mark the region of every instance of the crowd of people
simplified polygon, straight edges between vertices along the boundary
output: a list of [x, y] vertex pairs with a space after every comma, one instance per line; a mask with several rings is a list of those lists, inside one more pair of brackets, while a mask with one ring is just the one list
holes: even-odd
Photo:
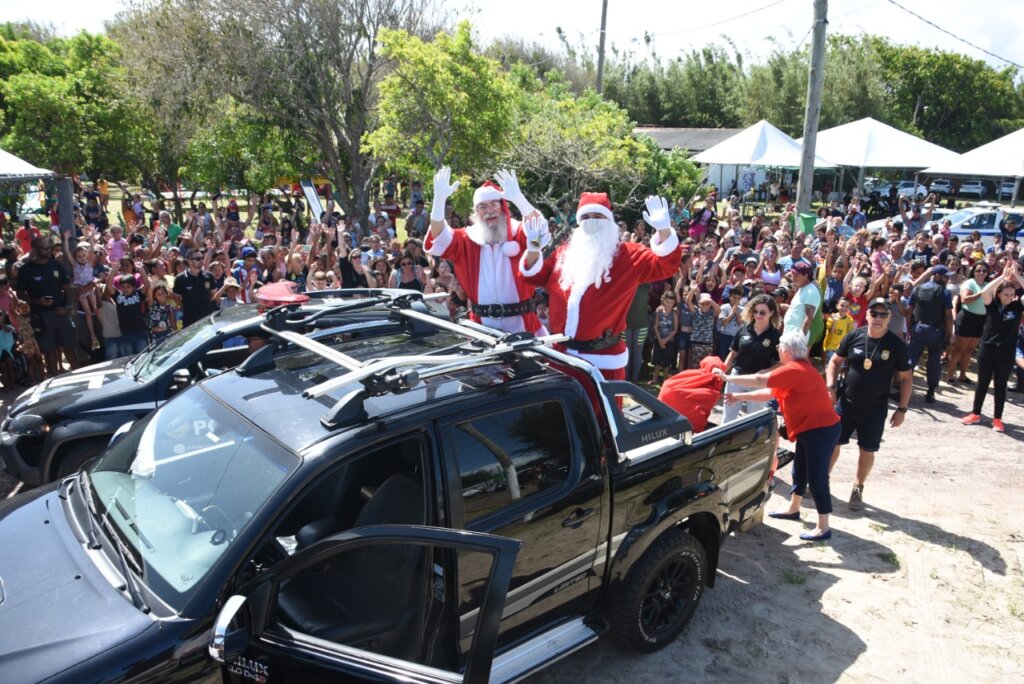
[[[988, 245], [977, 235], [962, 241], [930, 217], [934, 196], [919, 204], [899, 197], [898, 212], [877, 235], [869, 231], [858, 201], [821, 207], [812, 232], [799, 230], [792, 204], [771, 219], [760, 211], [747, 222], [733, 202], [720, 203], [715, 194], [671, 203], [653, 196], [632, 229], [617, 217], [604, 193], [584, 193], [575, 212], [547, 219], [527, 201], [513, 172], [503, 171], [474, 191], [474, 214], [466, 220], [454, 213], [450, 199], [458, 185], [443, 168], [434, 179], [430, 203], [417, 182], [400, 202], [392, 179], [382, 185], [383, 197], [363, 220], [341, 215], [329, 200], [322, 215], [309, 218], [303, 200], [289, 193], [254, 197], [247, 208], [216, 195], [189, 208], [181, 225], [160, 202], [148, 206], [138, 194], [125, 193], [117, 225], [108, 219], [109, 189], [87, 186], [76, 199], [74, 229], [61, 234], [56, 214], [43, 230], [26, 221], [2, 251], [6, 271], [0, 275], [0, 368], [4, 384], [33, 382], [62, 370], [62, 353], [71, 368], [79, 366], [82, 339], [98, 357], [113, 358], [134, 353], [216, 310], [254, 301], [261, 286], [285, 279], [301, 290], [389, 287], [445, 294], [450, 312], [507, 331], [566, 335], [558, 347], [595, 365], [607, 378], [662, 383], [682, 372], [702, 370], [723, 379], [725, 423], [768, 404], [778, 405], [797, 443], [800, 483], [794, 482], [792, 515], [808, 482], [817, 494], [842, 445], [856, 435], [860, 454], [850, 505], [858, 508], [893, 398], [898, 404], [888, 423], [898, 427], [912, 397], [912, 369], [927, 355], [925, 402], [933, 402], [941, 382], [976, 386], [974, 409], [962, 422], [978, 425], [990, 384], [996, 396], [990, 426], [1003, 432], [1002, 412], [1008, 390], [1024, 390], [1024, 335], [1020, 332], [1022, 281], [1017, 227], [1010, 218], [999, 222], [1000, 238]], [[821, 397], [803, 397], [811, 368], [829, 409], [799, 415]], [[547, 247], [563, 220], [571, 231], [553, 254]], [[819, 526], [813, 536], [826, 538], [828, 510], [820, 510]], [[978, 378], [968, 376], [969, 362], [977, 354]], [[399, 240], [399, 217], [404, 218], [405, 235]]]

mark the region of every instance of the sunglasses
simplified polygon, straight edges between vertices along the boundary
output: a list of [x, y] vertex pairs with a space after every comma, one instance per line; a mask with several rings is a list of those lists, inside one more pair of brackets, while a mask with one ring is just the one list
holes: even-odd
[[770, 315], [771, 311], [764, 309], [755, 309], [752, 313], [756, 316], [766, 316]]
[[886, 318], [890, 316], [890, 312], [883, 310], [869, 310], [868, 315], [873, 318]]
[[412, 262], [406, 261], [402, 261], [404, 262], [400, 262], [400, 265], [404, 267], [407, 266], [411, 266], [413, 265]]

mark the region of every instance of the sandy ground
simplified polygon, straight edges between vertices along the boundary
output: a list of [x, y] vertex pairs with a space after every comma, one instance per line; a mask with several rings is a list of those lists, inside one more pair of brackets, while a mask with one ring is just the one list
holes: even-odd
[[[605, 639], [565, 659], [534, 678], [536, 682], [692, 681], [697, 682], [1024, 682], [1024, 408], [1021, 395], [1011, 395], [1005, 416], [1009, 432], [996, 435], [986, 423], [968, 429], [957, 422], [971, 401], [967, 390], [942, 387], [937, 404], [923, 404], [919, 376], [910, 413], [901, 429], [887, 429], [880, 456], [865, 491], [866, 510], [854, 514], [845, 507], [856, 462], [855, 446], [846, 447], [833, 475], [833, 542], [811, 546], [796, 539], [801, 523], [768, 520], [752, 532], [730, 538], [724, 546], [715, 588], [707, 591], [692, 623], [676, 642], [657, 653], [643, 656], [623, 653]], [[783, 507], [789, 473], [782, 472], [769, 509]], [[0, 496], [9, 496], [18, 484], [0, 472]], [[807, 499], [803, 526], [809, 528], [814, 506]], [[8, 404], [11, 394], [0, 392], [0, 407]]]
[[[845, 446], [832, 478], [834, 534], [831, 543], [810, 545], [797, 539], [802, 523], [769, 520], [749, 533], [725, 540], [715, 588], [706, 591], [693, 622], [675, 643], [652, 655], [627, 655], [605, 639], [569, 657], [533, 679], [537, 682], [685, 681], [690, 682], [1024, 682], [1024, 400], [1012, 393], [1004, 415], [1008, 432], [997, 435], [986, 420], [980, 426], [964, 427], [957, 421], [969, 409], [973, 391], [942, 386], [936, 404], [924, 404], [920, 374], [908, 418], [899, 429], [887, 428], [874, 470], [865, 487], [865, 510], [853, 513], [846, 506], [857, 460], [856, 445]], [[787, 467], [781, 474], [768, 510], [783, 508], [790, 480]], [[813, 502], [806, 498], [803, 528], [813, 528]], [[991, 411], [991, 395], [984, 409]]]

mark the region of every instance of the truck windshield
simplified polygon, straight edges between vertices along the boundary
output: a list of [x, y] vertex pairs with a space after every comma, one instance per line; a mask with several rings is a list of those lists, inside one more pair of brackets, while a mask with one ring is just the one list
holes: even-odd
[[146, 382], [163, 373], [166, 369], [175, 368], [180, 361], [194, 351], [208, 344], [225, 325], [251, 317], [255, 314], [255, 308], [246, 306], [221, 311], [197, 321], [185, 328], [167, 337], [160, 343], [142, 353], [132, 361], [130, 371], [138, 382]]
[[300, 459], [197, 387], [148, 416], [108, 449], [89, 469], [98, 515], [108, 518], [128, 550], [133, 571], [169, 605], [180, 609], [194, 589], [281, 484], [298, 467]]

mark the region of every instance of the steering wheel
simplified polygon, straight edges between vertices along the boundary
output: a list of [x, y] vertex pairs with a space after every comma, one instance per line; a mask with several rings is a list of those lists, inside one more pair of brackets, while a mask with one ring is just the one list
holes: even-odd
[[[211, 504], [202, 509], [202, 520], [208, 529], [220, 531], [224, 531], [227, 535], [227, 540], [233, 540], [238, 533], [231, 518], [217, 505]], [[216, 522], [225, 523], [220, 526], [214, 525], [211, 517], [220, 519]]]

